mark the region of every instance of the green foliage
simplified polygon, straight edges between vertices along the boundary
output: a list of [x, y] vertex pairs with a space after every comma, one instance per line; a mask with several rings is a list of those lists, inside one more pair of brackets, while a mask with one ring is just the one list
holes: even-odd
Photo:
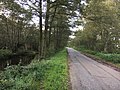
[[12, 55], [12, 51], [11, 51], [7, 49], [0, 49], [0, 61], [2, 59], [6, 59], [10, 57]]
[[[39, 51], [40, 56], [41, 58], [45, 58], [49, 56], [49, 54], [54, 53], [51, 51], [57, 51], [60, 49], [65, 47], [66, 45], [70, 34], [69, 23], [70, 16], [74, 15], [72, 14], [74, 8], [71, 7], [75, 7], [69, 3], [74, 1], [63, 0], [65, 1], [56, 0], [52, 1], [53, 0], [43, 0], [45, 1], [39, 0], [11, 0], [13, 1], [7, 0], [1, 0], [0, 6], [0, 10], [3, 11], [2, 13], [0, 21], [0, 38], [5, 38], [0, 40], [0, 48], [2, 48], [5, 46], [9, 48], [7, 49], [11, 49], [15, 52], [21, 50], [32, 50]], [[43, 2], [47, 4], [45, 6], [46, 10], [45, 13], [43, 7], [42, 9], [42, 4]], [[38, 19], [38, 22], [34, 22], [34, 17]], [[6, 9], [9, 13], [9, 15], [7, 17], [6, 14]], [[45, 22], [43, 26], [43, 24], [42, 21], [44, 17]], [[45, 26], [45, 30], [41, 27]], [[44, 15], [42, 15], [42, 12], [44, 12]], [[27, 8], [23, 7], [25, 6], [29, 8]], [[31, 22], [32, 20], [32, 23], [28, 23]]]
[[38, 61], [36, 60], [32, 62], [32, 63], [27, 66], [20, 66], [15, 65], [7, 67], [5, 70], [0, 73], [0, 90], [38, 90], [42, 89], [49, 90], [67, 90], [67, 86], [68, 74], [67, 67], [66, 54], [65, 50], [63, 51], [62, 51], [57, 54], [49, 60]]
[[[39, 74], [40, 76], [38, 77], [41, 77], [40, 71], [38, 70], [39, 68], [41, 70], [42, 66], [41, 66], [38, 68], [37, 65], [38, 64], [34, 65], [30, 65], [26, 67], [16, 66], [11, 66], [7, 67], [5, 71], [1, 73], [0, 80], [0, 90], [38, 90], [36, 89], [40, 87], [39, 82], [37, 78], [38, 74]], [[36, 73], [38, 72], [38, 73], [37, 75]]]
[[76, 36], [71, 42], [71, 44], [77, 47], [78, 47], [84, 44], [85, 48], [90, 49], [94, 51], [102, 51], [111, 53], [119, 53], [120, 49], [120, 39], [119, 41], [120, 35], [120, 21], [119, 17], [120, 15], [118, 15], [120, 10], [119, 9], [120, 5], [119, 1], [109, 0], [90, 0], [88, 6], [84, 9], [83, 14], [84, 20], [83, 18], [84, 24], [84, 29], [82, 30], [76, 31], [78, 32], [74, 35]]

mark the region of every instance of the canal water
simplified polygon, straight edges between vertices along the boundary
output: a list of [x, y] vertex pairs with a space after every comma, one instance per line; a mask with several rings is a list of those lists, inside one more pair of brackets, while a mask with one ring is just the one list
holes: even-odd
[[30, 56], [20, 56], [16, 55], [18, 56], [14, 56], [7, 60], [0, 60], [0, 70], [4, 70], [4, 68], [10, 65], [18, 65], [19, 64], [23, 66], [28, 64], [34, 59], [35, 55], [30, 55], [32, 56], [28, 55]]

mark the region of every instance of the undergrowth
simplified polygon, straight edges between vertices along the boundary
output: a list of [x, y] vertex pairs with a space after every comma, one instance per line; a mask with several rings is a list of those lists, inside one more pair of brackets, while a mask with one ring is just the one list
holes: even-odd
[[67, 64], [66, 51], [64, 50], [54, 55], [56, 56], [51, 57], [51, 59], [47, 60], [43, 60], [41, 61], [35, 60], [30, 64], [27, 66], [22, 66], [18, 65], [8, 66], [5, 70], [0, 72], [0, 90], [67, 90], [68, 88], [68, 75]]

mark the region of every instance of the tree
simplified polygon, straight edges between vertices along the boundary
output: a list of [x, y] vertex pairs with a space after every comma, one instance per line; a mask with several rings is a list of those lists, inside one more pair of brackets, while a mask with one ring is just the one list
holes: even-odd
[[[88, 5], [83, 12], [83, 15], [87, 23], [85, 24], [84, 31], [82, 31], [81, 35], [80, 33], [81, 37], [80, 42], [85, 46], [90, 49], [95, 50], [109, 52], [113, 52], [117, 50], [119, 48], [115, 47], [119, 45], [118, 44], [119, 40], [118, 41], [119, 35], [118, 36], [119, 30], [119, 22], [118, 18], [117, 5], [115, 1], [107, 0], [90, 0]], [[79, 36], [76, 37], [79, 38]], [[98, 38], [99, 36], [99, 40]]]

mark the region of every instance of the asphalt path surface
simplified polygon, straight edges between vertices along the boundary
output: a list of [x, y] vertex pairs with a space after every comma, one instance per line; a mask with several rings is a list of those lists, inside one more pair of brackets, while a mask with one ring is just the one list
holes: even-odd
[[72, 90], [120, 90], [120, 72], [116, 71], [113, 69], [102, 64], [97, 62], [86, 56], [75, 50], [71, 48], [67, 48], [69, 57], [69, 68], [70, 78]]

